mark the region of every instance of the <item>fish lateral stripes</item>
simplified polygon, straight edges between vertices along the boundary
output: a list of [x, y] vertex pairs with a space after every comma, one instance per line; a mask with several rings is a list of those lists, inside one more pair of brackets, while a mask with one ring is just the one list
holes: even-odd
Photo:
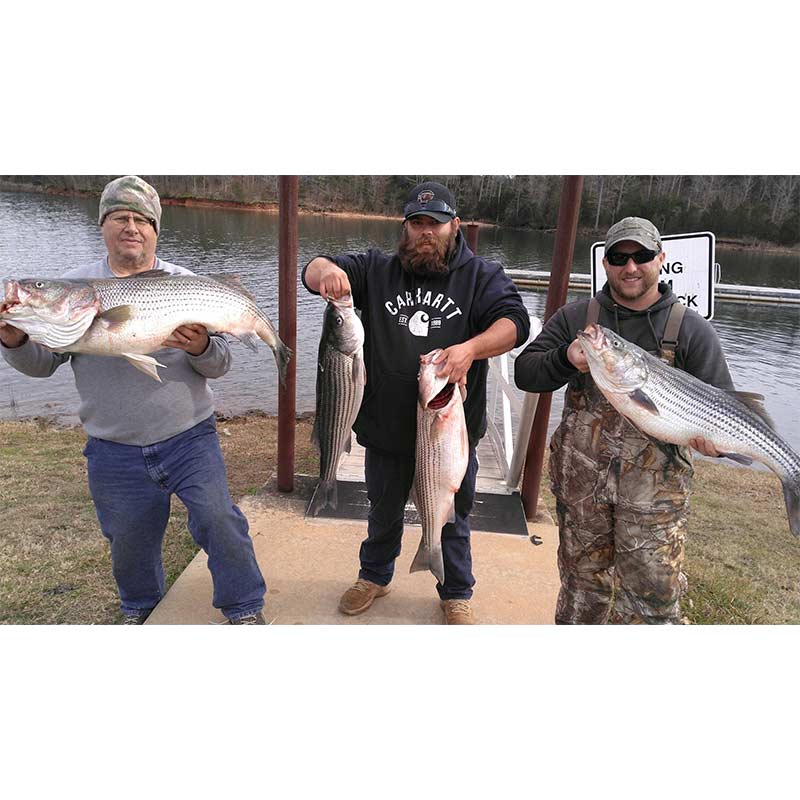
[[416, 464], [414, 479], [414, 499], [422, 525], [422, 535], [417, 553], [409, 571], [430, 570], [442, 585], [445, 581], [441, 536], [443, 526], [454, 519], [455, 512], [454, 501], [468, 467], [468, 439], [461, 392], [455, 386], [446, 405], [439, 408], [430, 405], [447, 385], [446, 380], [437, 376], [438, 365], [431, 363], [440, 350], [420, 356], [419, 395], [417, 409], [417, 428], [415, 448]]
[[[21, 329], [27, 329], [22, 321], [27, 319], [31, 338], [59, 352], [71, 352], [101, 355], [146, 354], [162, 349], [161, 344], [178, 326], [195, 323], [205, 326], [210, 333], [225, 332], [239, 338], [252, 348], [252, 337], [257, 336], [273, 350], [283, 384], [291, 351], [279, 338], [271, 321], [257, 305], [252, 296], [232, 275], [218, 279], [205, 276], [177, 275], [159, 271], [149, 271], [134, 276], [118, 279], [78, 279], [58, 281], [6, 281], [6, 296], [25, 293], [28, 301], [36, 286], [29, 291], [30, 284], [47, 284], [53, 287], [63, 286], [62, 297], [48, 310], [30, 306], [14, 308], [2, 316], [12, 323], [19, 320]], [[73, 299], [76, 305], [71, 311], [76, 317], [94, 310], [89, 327], [74, 340], [68, 342], [70, 325], [64, 317], [64, 310]], [[43, 326], [65, 331], [62, 336], [54, 334], [48, 340], [37, 330]]]
[[794, 535], [800, 536], [800, 458], [778, 434], [764, 411], [754, 409], [752, 401], [745, 403], [732, 393], [707, 384], [681, 370], [671, 367], [613, 332], [598, 325], [591, 325], [578, 334], [596, 384], [612, 405], [643, 432], [661, 441], [686, 446], [692, 438], [702, 437], [712, 442], [718, 451], [757, 460], [777, 474], [782, 483], [790, 528]]
[[338, 494], [336, 475], [342, 456], [351, 450], [352, 428], [361, 406], [366, 378], [363, 355], [364, 330], [361, 321], [355, 312], [351, 298], [329, 299], [325, 311], [318, 353], [316, 388], [316, 409], [312, 440], [318, 448], [320, 459], [320, 481], [306, 513], [315, 517], [325, 508], [337, 508]]

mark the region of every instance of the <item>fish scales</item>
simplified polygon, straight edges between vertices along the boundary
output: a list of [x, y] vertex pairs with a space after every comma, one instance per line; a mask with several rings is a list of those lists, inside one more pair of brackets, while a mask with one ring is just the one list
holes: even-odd
[[757, 405], [754, 398], [743, 393], [729, 392], [707, 384], [686, 372], [673, 368], [611, 331], [598, 325], [590, 325], [578, 335], [596, 385], [614, 407], [647, 435], [668, 443], [686, 446], [691, 439], [700, 437], [713, 444], [718, 453], [748, 464], [756, 460], [770, 468], [781, 480], [790, 529], [794, 535], [800, 536], [800, 458], [778, 434], [767, 417], [759, 395]]
[[727, 452], [741, 452], [743, 443], [747, 445], [748, 455], [761, 454], [792, 472], [794, 459], [792, 451], [775, 433], [764, 419], [727, 393], [704, 384], [685, 372], [664, 366], [655, 361], [649, 363], [648, 378], [643, 390], [659, 407], [659, 420], [653, 421], [653, 425], [672, 438], [691, 438], [698, 436], [713, 438], [719, 450]]
[[349, 357], [332, 349], [326, 356], [319, 380], [319, 388], [330, 413], [320, 411], [321, 436], [332, 445], [320, 453], [321, 468], [320, 475], [322, 480], [330, 480], [335, 478], [339, 459], [351, 437], [351, 426], [360, 405], [363, 388], [359, 389], [353, 381], [347, 378], [353, 373], [353, 356]]
[[353, 425], [361, 405], [366, 377], [363, 359], [364, 329], [354, 309], [351, 296], [347, 295], [339, 299], [329, 298], [323, 320], [323, 328], [318, 353], [318, 366], [316, 384], [316, 411], [312, 439], [318, 447], [320, 458], [320, 480], [306, 513], [316, 517], [325, 507], [336, 508], [338, 504], [336, 474], [342, 455], [350, 450]]
[[216, 278], [151, 270], [130, 277], [119, 279], [78, 279], [64, 280], [10, 279], [5, 282], [5, 295], [0, 316], [24, 330], [36, 341], [56, 351], [123, 357], [158, 381], [157, 360], [145, 355], [162, 349], [162, 344], [180, 325], [201, 324], [210, 332], [231, 333], [254, 351], [259, 338], [273, 350], [283, 384], [291, 352], [281, 341], [268, 317], [260, 310], [252, 296], [233, 276]]
[[438, 375], [438, 366], [432, 361], [441, 350], [435, 350], [420, 357], [419, 392], [417, 408], [417, 430], [415, 448], [416, 466], [414, 480], [414, 501], [420, 517], [422, 534], [418, 551], [411, 565], [411, 572], [428, 569], [436, 576], [440, 584], [444, 584], [445, 579], [441, 539], [442, 529], [453, 516], [455, 498], [465, 475], [468, 463], [468, 439], [463, 408], [463, 397], [460, 387], [456, 387]]

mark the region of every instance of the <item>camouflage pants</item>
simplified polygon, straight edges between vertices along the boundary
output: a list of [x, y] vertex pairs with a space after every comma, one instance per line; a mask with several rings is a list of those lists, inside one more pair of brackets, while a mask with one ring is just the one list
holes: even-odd
[[617, 413], [592, 384], [583, 392], [568, 395], [564, 416], [551, 441], [550, 473], [556, 498], [560, 538], [558, 560], [561, 583], [555, 619], [558, 624], [583, 624], [678, 623], [680, 619], [680, 598], [685, 577], [681, 573], [692, 467], [688, 450], [657, 446]]

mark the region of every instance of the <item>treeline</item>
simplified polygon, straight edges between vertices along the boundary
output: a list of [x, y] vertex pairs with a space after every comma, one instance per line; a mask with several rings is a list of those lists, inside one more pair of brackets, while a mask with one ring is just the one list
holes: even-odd
[[[663, 231], [676, 232], [710, 229], [719, 237], [768, 241], [790, 246], [800, 242], [800, 176], [608, 176], [585, 176], [580, 223], [583, 228], [602, 231], [613, 222], [628, 214], [648, 217]], [[314, 211], [348, 211], [399, 216], [407, 192], [420, 181], [431, 179], [447, 184], [457, 199], [460, 218], [494, 223], [505, 226], [549, 230], [556, 227], [561, 185], [561, 176], [300, 176], [299, 201], [302, 208]], [[236, 202], [249, 204], [277, 202], [277, 176], [209, 176], [143, 175], [165, 198]], [[117, 176], [4, 176], [4, 181], [58, 191], [99, 193], [107, 181]]]

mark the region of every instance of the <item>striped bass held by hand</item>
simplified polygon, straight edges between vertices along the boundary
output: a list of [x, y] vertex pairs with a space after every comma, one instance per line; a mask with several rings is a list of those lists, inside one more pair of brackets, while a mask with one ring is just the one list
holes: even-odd
[[235, 276], [206, 276], [175, 274], [160, 270], [148, 270], [129, 277], [110, 279], [7, 279], [4, 283], [5, 294], [0, 309], [0, 318], [29, 335], [30, 339], [54, 351], [123, 357], [138, 369], [160, 382], [158, 361], [147, 354], [160, 350], [173, 331], [181, 325], [197, 324], [205, 326], [210, 333], [229, 333], [256, 352], [258, 339], [264, 341], [273, 351], [283, 385], [291, 351], [279, 338], [271, 321]]
[[600, 390], [612, 405], [643, 432], [657, 440], [678, 445], [687, 445], [691, 439], [701, 436], [712, 443], [720, 454], [744, 464], [752, 464], [753, 460], [761, 462], [777, 474], [782, 483], [790, 529], [795, 536], [800, 536], [800, 458], [778, 435], [763, 406], [763, 396], [744, 393], [724, 391], [703, 382], [681, 370], [673, 368], [603, 326], [591, 325], [577, 334], [588, 362], [592, 377]]
[[351, 430], [360, 409], [366, 381], [366, 373], [363, 354], [364, 328], [354, 308], [352, 298], [348, 293], [337, 300], [329, 296], [324, 314], [322, 333], [319, 347], [316, 383], [316, 412], [311, 441], [318, 447], [320, 459], [320, 481], [309, 505], [308, 514], [316, 517], [325, 507], [336, 508], [338, 504], [336, 476], [340, 460], [345, 452], [350, 453], [352, 437]]
[[463, 405], [466, 394], [464, 386], [449, 383], [438, 374], [439, 366], [432, 361], [442, 350], [437, 349], [420, 356], [420, 370], [418, 378], [417, 430], [416, 435], [416, 464], [412, 492], [412, 497], [421, 519], [422, 536], [418, 551], [411, 565], [410, 572], [429, 569], [443, 586], [445, 580], [441, 540], [442, 529], [446, 523], [455, 521], [455, 497], [465, 476], [469, 459], [469, 445]]

